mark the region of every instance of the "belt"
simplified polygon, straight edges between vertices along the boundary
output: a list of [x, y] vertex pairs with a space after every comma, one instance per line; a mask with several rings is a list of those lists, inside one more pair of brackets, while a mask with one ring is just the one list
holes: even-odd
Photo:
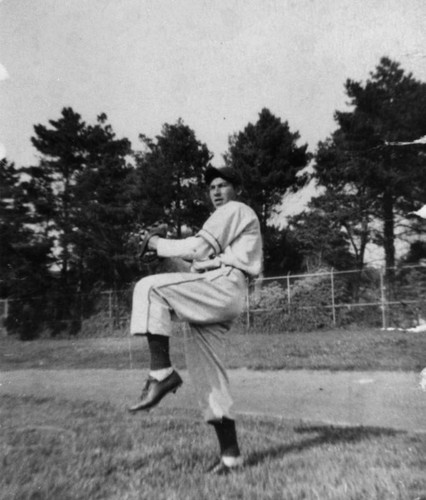
[[232, 266], [228, 266], [226, 267], [230, 267], [233, 269], [231, 270], [236, 270], [241, 272], [246, 278], [251, 278], [252, 276], [250, 274], [243, 270], [239, 268]]
[[215, 259], [210, 260], [202, 261], [202, 264], [198, 264], [192, 267], [192, 271], [197, 273], [202, 274], [206, 272], [213, 271], [220, 268], [225, 267], [231, 268], [233, 270], [241, 271], [240, 272], [248, 279], [254, 278], [250, 274], [243, 270], [237, 267], [225, 264], [222, 262]]

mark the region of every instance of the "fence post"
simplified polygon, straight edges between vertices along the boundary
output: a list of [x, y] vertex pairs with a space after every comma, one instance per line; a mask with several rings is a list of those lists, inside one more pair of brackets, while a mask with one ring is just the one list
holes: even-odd
[[288, 272], [287, 277], [287, 300], [289, 311], [290, 314], [291, 298], [290, 279], [290, 272]]
[[247, 286], [246, 301], [246, 333], [250, 332], [249, 331], [250, 325], [250, 286]]
[[332, 305], [332, 309], [333, 325], [336, 326], [336, 318], [335, 299], [334, 280], [334, 269], [332, 268], [330, 273], [331, 281], [331, 291]]
[[0, 323], [0, 334], [5, 335], [7, 335], [7, 331], [6, 327], [3, 331], [3, 325], [5, 321], [8, 317], [9, 305], [8, 298], [0, 300], [0, 303], [2, 303], [4, 304], [3, 309], [3, 313], [1, 317], [0, 315], [0, 319], [2, 320]]
[[113, 319], [112, 300], [112, 290], [108, 290], [107, 292], [108, 296], [108, 308], [109, 324], [111, 335], [113, 332]]
[[380, 268], [380, 288], [381, 298], [382, 320], [382, 329], [385, 330], [387, 325], [386, 316], [386, 290], [384, 276], [384, 268]]

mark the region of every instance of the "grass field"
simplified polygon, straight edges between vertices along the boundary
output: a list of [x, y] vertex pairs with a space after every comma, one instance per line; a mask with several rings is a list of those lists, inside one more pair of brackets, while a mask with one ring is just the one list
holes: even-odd
[[[304, 333], [256, 334], [242, 335], [231, 332], [225, 341], [224, 358], [229, 368], [239, 368], [244, 367], [263, 370], [286, 369], [373, 370], [388, 370], [419, 371], [426, 366], [426, 334], [395, 331], [367, 330], [332, 330]], [[48, 339], [26, 342], [3, 336], [0, 340], [0, 365], [2, 370], [12, 370], [28, 368], [60, 369], [95, 368], [124, 369], [147, 366], [148, 358], [144, 338], [124, 337], [102, 338]], [[171, 342], [172, 359], [178, 368], [183, 368], [185, 364], [182, 336], [178, 334]]]
[[[289, 420], [242, 416], [238, 427], [247, 468], [231, 477], [210, 477], [203, 472], [217, 457], [217, 444], [212, 430], [201, 421], [197, 411], [159, 408], [148, 414], [133, 416], [112, 405], [93, 402], [7, 395], [0, 397], [1, 411], [0, 440], [0, 500], [128, 500], [132, 499], [197, 500], [201, 499], [352, 500], [426, 500], [426, 435], [375, 427], [343, 427], [293, 422]], [[229, 335], [224, 353], [228, 367], [267, 369], [394, 370], [419, 371], [425, 367], [426, 335], [375, 330], [354, 330], [266, 335]], [[122, 369], [147, 367], [148, 361], [145, 340], [140, 338], [52, 339], [24, 342], [9, 338], [0, 338], [0, 370], [35, 368], [56, 370], [109, 368]], [[182, 337], [178, 336], [172, 340], [172, 357], [179, 369], [185, 366]]]
[[217, 446], [212, 430], [201, 422], [192, 411], [176, 411], [173, 415], [161, 408], [150, 414], [130, 416], [107, 404], [81, 403], [52, 399], [19, 398], [7, 396], [2, 398], [0, 496], [1, 500], [63, 500], [80, 499], [101, 500], [160, 499], [175, 500], [229, 499], [256, 499], [387, 500], [411, 500], [422, 498], [426, 491], [425, 464], [426, 436], [376, 428], [342, 428], [326, 426], [301, 426], [294, 422], [244, 417], [240, 423], [240, 435], [244, 444], [243, 452], [247, 465], [243, 471], [231, 476], [217, 478], [205, 474], [204, 470], [216, 458]]

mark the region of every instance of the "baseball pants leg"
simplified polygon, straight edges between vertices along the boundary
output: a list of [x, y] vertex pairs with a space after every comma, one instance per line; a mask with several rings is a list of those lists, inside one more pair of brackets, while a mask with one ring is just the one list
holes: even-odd
[[231, 322], [203, 326], [189, 323], [184, 330], [184, 337], [185, 353], [188, 372], [195, 389], [197, 399], [205, 420], [210, 421], [220, 420], [224, 417], [234, 419], [231, 410], [233, 404], [228, 377], [224, 366], [217, 354], [223, 347], [224, 335], [231, 326]]
[[197, 398], [206, 420], [220, 419], [224, 417], [232, 418], [230, 410], [232, 403], [226, 371], [217, 355], [216, 350], [234, 318], [240, 314], [243, 308], [247, 286], [246, 279], [242, 272], [231, 268], [223, 268], [200, 275], [191, 273], [172, 273], [149, 276], [136, 284], [134, 292], [131, 325], [131, 334], [135, 335], [149, 333], [171, 336], [172, 332], [172, 321], [187, 321], [188, 326], [185, 330], [185, 348], [188, 371], [195, 388]]

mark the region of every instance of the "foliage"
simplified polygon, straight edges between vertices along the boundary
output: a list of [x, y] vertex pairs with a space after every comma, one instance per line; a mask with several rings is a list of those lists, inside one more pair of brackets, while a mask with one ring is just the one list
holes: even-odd
[[248, 203], [255, 211], [259, 218], [264, 241], [265, 259], [265, 271], [267, 275], [298, 270], [300, 263], [300, 256], [289, 240], [289, 235], [285, 232], [269, 227], [268, 223], [277, 205], [287, 191], [296, 190], [302, 186], [307, 177], [300, 173], [310, 160], [310, 155], [307, 151], [307, 144], [298, 147], [299, 133], [291, 131], [288, 123], [273, 115], [268, 109], [264, 108], [259, 114], [258, 121], [254, 124], [250, 123], [241, 131], [230, 136], [228, 151], [224, 154], [225, 164], [233, 167], [241, 173], [243, 184], [242, 200]]
[[42, 156], [38, 165], [20, 169], [30, 177], [24, 184], [27, 195], [27, 202], [33, 206], [32, 222], [39, 225], [44, 231], [47, 237], [53, 237], [57, 242], [57, 264], [60, 269], [63, 285], [67, 286], [71, 252], [72, 233], [74, 228], [74, 208], [76, 200], [75, 187], [78, 174], [85, 168], [85, 161], [84, 132], [87, 125], [81, 120], [81, 116], [70, 108], [64, 108], [58, 120], [49, 120], [50, 128], [40, 124], [34, 126], [35, 135], [31, 139], [33, 145]]
[[426, 261], [426, 242], [417, 240], [410, 244], [410, 248], [407, 254], [403, 260], [403, 263], [412, 264], [418, 264], [422, 261]]
[[[56, 335], [65, 329], [68, 333], [78, 331], [84, 318], [94, 312], [96, 305], [90, 292], [101, 287], [114, 290], [127, 286], [137, 275], [150, 271], [141, 269], [128, 242], [129, 236], [140, 223], [149, 223], [165, 217], [174, 226], [178, 237], [189, 227], [195, 228], [206, 218], [208, 211], [203, 192], [202, 175], [211, 157], [207, 147], [196, 139], [193, 131], [179, 120], [175, 125], [164, 125], [161, 135], [153, 141], [143, 136], [146, 151], [136, 155], [136, 168], [129, 164], [131, 149], [128, 139], [118, 139], [104, 114], [99, 115], [94, 125], [87, 124], [72, 108], [64, 108], [58, 120], [50, 120], [47, 126], [40, 124], [34, 126], [35, 133], [31, 140], [40, 155], [39, 164], [16, 169], [3, 162], [1, 174], [4, 181], [0, 208], [1, 212], [2, 249], [4, 270], [3, 295], [15, 300], [9, 310], [8, 330], [31, 338], [37, 336], [47, 319], [52, 327], [51, 333]], [[26, 284], [13, 291], [11, 283], [25, 278]], [[21, 256], [22, 267], [22, 278], [17, 260]], [[5, 202], [10, 196], [14, 203]]]
[[[323, 196], [319, 199], [317, 198], [309, 203], [309, 210], [294, 216], [289, 219], [289, 226], [298, 247], [299, 251], [304, 257], [304, 268], [309, 272], [314, 272], [324, 266], [329, 266], [338, 270], [347, 269], [351, 269], [355, 267], [355, 260], [349, 250], [349, 239], [346, 233], [342, 231], [341, 222], [336, 212], [327, 212], [324, 206], [325, 196]], [[327, 196], [334, 206], [335, 199], [328, 197], [329, 192]]]
[[288, 122], [281, 122], [280, 118], [274, 116], [268, 109], [264, 108], [259, 114], [258, 120], [255, 124], [249, 123], [241, 132], [233, 134], [229, 139], [229, 147], [224, 157], [227, 165], [233, 167], [241, 173], [243, 181], [243, 197], [256, 212], [261, 223], [261, 228], [264, 233], [275, 206], [281, 201], [282, 196], [290, 189], [295, 189], [303, 183], [303, 177], [296, 176], [308, 163], [310, 156], [307, 152], [307, 145], [297, 146], [297, 142], [300, 137], [298, 132], [291, 132]]
[[331, 301], [330, 276], [328, 273], [324, 275], [309, 276], [299, 279], [290, 281], [290, 294], [285, 281], [282, 286], [279, 282], [274, 282], [264, 285], [254, 296], [254, 300], [250, 307], [263, 313], [259, 315], [260, 320], [269, 330], [290, 331], [298, 330], [307, 331], [331, 326], [331, 316], [329, 306]]
[[81, 116], [69, 108], [64, 108], [60, 120], [49, 120], [51, 128], [37, 124], [32, 142], [39, 152], [43, 155], [39, 165], [26, 170], [31, 177], [26, 184], [30, 202], [35, 206], [36, 221], [44, 225], [48, 234], [55, 237], [57, 265], [61, 272], [61, 286], [63, 290], [77, 286], [83, 291], [90, 288], [97, 282], [103, 282], [109, 287], [126, 280], [124, 245], [124, 236], [131, 219], [125, 201], [124, 182], [131, 168], [126, 163], [126, 155], [130, 153], [130, 142], [126, 139], [117, 139], [110, 125], [106, 124], [106, 114], [99, 115], [96, 125], [88, 125], [81, 120]]
[[[310, 331], [327, 328], [361, 325], [378, 327], [382, 325], [382, 312], [380, 306], [381, 297], [380, 280], [380, 270], [374, 269], [354, 270], [350, 272], [337, 273], [323, 268], [314, 274], [298, 275], [290, 275], [272, 280], [265, 280], [264, 284], [259, 283], [251, 295], [250, 308], [252, 315], [251, 329], [273, 333], [280, 331]], [[402, 282], [398, 281], [401, 286], [401, 301], [411, 297], [412, 293], [418, 292], [418, 288], [411, 285], [411, 289], [416, 292], [405, 291], [402, 287]], [[405, 314], [407, 319], [413, 315], [406, 309]], [[388, 316], [395, 320], [394, 316], [388, 310]], [[411, 323], [407, 326], [416, 326]]]
[[289, 226], [304, 258], [306, 268], [310, 273], [315, 269], [325, 265], [331, 266], [338, 270], [355, 268], [362, 269], [364, 264], [364, 256], [366, 247], [371, 238], [370, 233], [370, 227], [371, 215], [363, 203], [363, 197], [352, 193], [345, 192], [329, 187], [324, 193], [312, 199], [307, 206], [307, 210], [289, 219]]
[[288, 299], [288, 291], [277, 281], [259, 286], [251, 295], [250, 300], [250, 309], [269, 309], [284, 308]]
[[[88, 125], [70, 108], [63, 108], [60, 120], [49, 120], [49, 126], [34, 125], [35, 134], [31, 141], [41, 155], [38, 164], [18, 169], [15, 181], [14, 207], [22, 206], [21, 214], [12, 216], [17, 229], [15, 235], [26, 235], [15, 247], [16, 253], [33, 262], [33, 271], [27, 266], [22, 273], [27, 285], [7, 294], [10, 299], [19, 299], [11, 305], [8, 327], [10, 332], [21, 332], [21, 335], [36, 336], [46, 318], [55, 325], [51, 333], [55, 334], [65, 328], [70, 332], [78, 330], [83, 316], [90, 313], [90, 300], [82, 304], [77, 294], [92, 289], [100, 283], [109, 287], [121, 286], [132, 274], [133, 257], [125, 253], [126, 229], [132, 222], [125, 189], [125, 182], [131, 168], [125, 160], [130, 151], [130, 142], [126, 139], [117, 139], [104, 114], [99, 115], [96, 125]], [[19, 268], [15, 263], [15, 274]]]
[[291, 230], [285, 229], [281, 230], [272, 226], [267, 226], [262, 234], [264, 243], [264, 258], [265, 276], [277, 276], [285, 274], [289, 272], [296, 273], [301, 271], [303, 266], [303, 255], [301, 251], [299, 243], [294, 236], [294, 234]]
[[395, 285], [393, 293], [394, 304], [388, 312], [390, 317], [389, 324], [394, 325], [400, 328], [410, 328], [418, 326], [426, 321], [426, 302], [424, 299], [426, 292], [426, 278], [425, 267], [403, 266], [398, 266], [395, 270], [393, 279]]
[[[30, 207], [25, 204], [25, 195], [20, 178], [19, 172], [13, 163], [9, 163], [3, 159], [0, 163], [0, 271], [1, 278], [0, 287], [0, 296], [5, 297], [9, 296], [22, 279], [24, 275], [28, 273], [28, 279], [38, 266], [41, 273], [46, 263], [49, 241], [40, 234], [35, 233], [25, 225], [30, 216]], [[28, 283], [24, 283], [23, 287], [28, 287]]]
[[[301, 324], [303, 330], [312, 330], [320, 328], [329, 327], [332, 325], [332, 312], [330, 307], [332, 300], [332, 292], [330, 280], [330, 274], [327, 272], [324, 274], [309, 276], [297, 280], [292, 287], [291, 294], [291, 304], [289, 314], [296, 322]], [[339, 282], [339, 286], [334, 288], [335, 301], [341, 301], [343, 297], [347, 296], [347, 284], [343, 282]]]
[[[46, 297], [46, 286], [50, 281], [48, 270], [49, 262], [50, 240], [42, 234], [35, 232], [26, 225], [31, 214], [30, 208], [25, 202], [25, 193], [20, 178], [19, 170], [11, 163], [4, 159], [0, 164], [0, 298], [9, 298], [10, 305], [8, 319], [5, 325], [9, 331], [19, 334], [22, 339], [32, 338], [36, 336], [40, 327], [40, 318], [43, 313], [43, 307]], [[29, 297], [37, 297], [38, 304], [28, 302]], [[32, 327], [28, 328], [27, 319], [33, 318]]]
[[209, 212], [203, 182], [203, 174], [212, 157], [206, 145], [198, 141], [193, 130], [180, 119], [174, 124], [163, 124], [162, 133], [153, 140], [143, 135], [139, 136], [146, 148], [135, 155], [137, 167], [131, 179], [134, 189], [133, 201], [137, 222], [149, 224], [162, 220], [167, 222], [174, 227], [178, 238], [182, 235], [185, 226], [192, 228], [201, 227]]
[[[44, 318], [50, 318], [55, 324], [54, 333], [63, 328], [73, 333], [96, 307], [91, 295], [82, 304], [81, 295], [102, 288], [117, 289], [126, 287], [135, 277], [153, 270], [140, 268], [127, 244], [129, 236], [138, 226], [164, 220], [174, 227], [177, 238], [201, 226], [209, 213], [209, 204], [202, 185], [202, 176], [212, 157], [206, 145], [198, 140], [194, 131], [180, 119], [174, 124], [165, 124], [155, 140], [141, 134], [143, 150], [133, 154], [128, 140], [117, 138], [104, 113], [99, 115], [94, 125], [87, 124], [72, 108], [64, 108], [59, 119], [36, 125], [31, 140], [39, 155], [38, 163], [24, 169], [2, 160], [0, 167], [0, 296], [16, 300], [10, 308], [9, 329], [25, 337], [36, 337]], [[308, 179], [304, 169], [311, 158], [306, 145], [298, 146], [299, 135], [267, 109], [262, 109], [257, 120], [229, 138], [229, 147], [224, 156], [224, 162], [240, 171], [244, 182], [244, 199], [259, 213], [264, 239], [266, 276], [326, 267], [363, 269], [365, 249], [370, 241], [384, 246], [389, 287], [396, 297], [395, 244], [397, 224], [407, 213], [425, 202], [426, 190], [426, 154], [421, 144], [399, 147], [391, 144], [400, 141], [410, 141], [426, 135], [426, 85], [403, 71], [398, 63], [383, 58], [365, 83], [347, 80], [345, 87], [349, 109], [335, 112], [337, 130], [317, 147], [313, 178], [323, 192], [309, 203], [307, 211], [291, 219], [287, 230], [274, 229], [267, 224], [286, 191], [298, 189]], [[417, 262], [425, 254], [421, 242], [414, 243], [405, 262]], [[306, 296], [313, 292], [313, 302], [321, 299], [321, 287], [318, 283]], [[406, 224], [420, 233], [422, 225], [409, 219]], [[312, 325], [323, 324], [317, 315]], [[353, 297], [360, 296], [361, 288], [353, 292]], [[376, 221], [383, 225], [378, 231]]]
[[[345, 90], [349, 100], [350, 111], [334, 113], [338, 128], [327, 141], [320, 143], [316, 154], [315, 177], [319, 184], [342, 198], [342, 209], [337, 211], [328, 210], [327, 215], [337, 218], [353, 244], [356, 235], [359, 241], [357, 259], [359, 268], [363, 265], [363, 252], [369, 239], [384, 246], [387, 269], [392, 269], [395, 264], [395, 227], [397, 215], [403, 216], [425, 196], [426, 172], [426, 156], [420, 147], [395, 147], [387, 144], [397, 141], [410, 141], [426, 135], [426, 84], [416, 80], [401, 69], [399, 64], [384, 57], [365, 84], [347, 79]], [[382, 222], [382, 230], [377, 233], [369, 226], [372, 217]], [[345, 218], [348, 211], [351, 215], [350, 219]]]
[[79, 290], [87, 292], [95, 285], [101, 284], [109, 288], [117, 288], [130, 281], [136, 269], [133, 257], [126, 248], [127, 236], [133, 225], [133, 213], [130, 206], [130, 197], [126, 183], [133, 169], [127, 161], [127, 156], [131, 153], [129, 140], [125, 139], [117, 139], [110, 125], [106, 123], [107, 117], [102, 113], [94, 126], [87, 126], [85, 133], [86, 162], [84, 170], [78, 175], [75, 187], [76, 197], [74, 223], [71, 239], [73, 250], [72, 262], [77, 275]]

